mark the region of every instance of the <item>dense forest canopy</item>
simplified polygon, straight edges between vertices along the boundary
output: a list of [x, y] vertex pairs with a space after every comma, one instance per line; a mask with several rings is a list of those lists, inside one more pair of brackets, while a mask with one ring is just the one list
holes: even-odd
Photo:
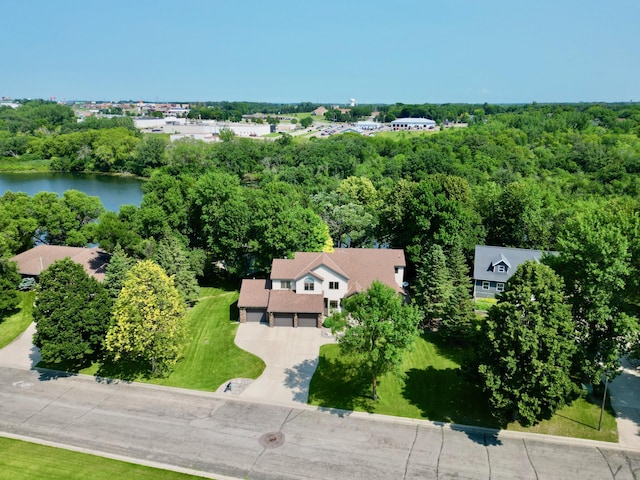
[[[409, 116], [433, 118], [442, 128], [432, 132], [396, 132], [366, 136], [349, 133], [323, 138], [295, 139], [287, 135], [271, 140], [230, 137], [214, 145], [188, 139], [169, 143], [164, 136], [139, 134], [128, 117], [94, 118], [78, 123], [69, 107], [38, 101], [26, 103], [18, 109], [0, 108], [0, 156], [9, 162], [46, 161], [55, 171], [131, 173], [148, 178], [141, 207], [125, 206], [118, 212], [105, 212], [97, 199], [72, 191], [61, 198], [45, 192], [32, 196], [7, 192], [0, 199], [0, 250], [4, 259], [33, 246], [35, 239], [54, 244], [82, 245], [97, 243], [106, 250], [138, 260], [148, 259], [180, 267], [174, 274], [183, 292], [193, 292], [193, 275], [225, 277], [236, 281], [246, 275], [267, 275], [272, 259], [290, 256], [297, 251], [328, 251], [337, 247], [394, 247], [406, 250], [410, 290], [422, 312], [424, 326], [440, 322], [444, 336], [454, 341], [468, 338], [475, 322], [469, 280], [474, 245], [483, 244], [559, 251], [550, 264], [562, 282], [544, 274], [559, 289], [573, 316], [576, 354], [571, 358], [573, 379], [596, 382], [605, 371], [614, 372], [622, 355], [630, 345], [637, 345], [640, 263], [640, 104], [404, 105], [374, 106], [380, 120]], [[262, 105], [221, 102], [196, 107], [211, 113], [219, 110], [235, 116], [260, 111], [275, 113]], [[467, 128], [446, 128], [463, 121]]]

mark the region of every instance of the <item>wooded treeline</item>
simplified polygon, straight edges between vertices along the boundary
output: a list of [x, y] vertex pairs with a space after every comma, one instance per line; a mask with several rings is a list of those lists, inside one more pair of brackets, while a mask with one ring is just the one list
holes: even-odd
[[[216, 145], [186, 140], [170, 144], [161, 136], [142, 136], [129, 125], [130, 119], [94, 120], [73, 126], [66, 107], [37, 104], [22, 112], [0, 109], [0, 156], [49, 159], [53, 168], [66, 171], [129, 172], [147, 176], [141, 208], [126, 205], [119, 213], [81, 208], [83, 202], [62, 199], [60, 219], [54, 222], [42, 212], [52, 211], [53, 199], [42, 195], [31, 198], [9, 193], [0, 198], [0, 232], [5, 257], [28, 248], [36, 235], [54, 243], [96, 242], [111, 252], [119, 245], [132, 258], [153, 258], [161, 241], [179, 245], [192, 271], [237, 279], [247, 274], [268, 271], [272, 259], [305, 250], [318, 251], [340, 246], [367, 247], [386, 245], [407, 251], [411, 292], [425, 314], [424, 324], [441, 323], [444, 334], [455, 340], [467, 336], [474, 322], [468, 277], [475, 244], [556, 250], [562, 253], [552, 265], [561, 278], [578, 337], [575, 374], [595, 381], [602, 371], [612, 369], [630, 341], [635, 342], [640, 291], [640, 104], [519, 105], [511, 106], [391, 106], [381, 111], [398, 116], [429, 116], [437, 120], [466, 120], [470, 126], [421, 135], [400, 133], [367, 137], [351, 134], [299, 141], [285, 135], [274, 142], [234, 138]], [[41, 108], [53, 110], [42, 116]], [[547, 281], [557, 289], [556, 280]]]

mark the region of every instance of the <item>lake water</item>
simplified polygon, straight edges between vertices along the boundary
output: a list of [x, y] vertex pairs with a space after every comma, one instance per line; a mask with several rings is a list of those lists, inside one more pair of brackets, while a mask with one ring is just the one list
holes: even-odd
[[121, 205], [131, 205], [140, 206], [142, 198], [142, 181], [136, 178], [131, 177], [85, 174], [55, 173], [46, 173], [0, 172], [0, 191], [2, 195], [5, 191], [24, 192], [31, 196], [41, 191], [54, 192], [62, 196], [64, 191], [72, 189], [81, 191], [91, 196], [98, 196], [106, 209], [117, 212]]

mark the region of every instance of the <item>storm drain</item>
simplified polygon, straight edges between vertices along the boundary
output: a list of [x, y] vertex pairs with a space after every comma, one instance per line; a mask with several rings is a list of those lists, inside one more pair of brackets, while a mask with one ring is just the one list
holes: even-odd
[[272, 449], [277, 448], [283, 445], [285, 440], [285, 435], [281, 432], [272, 432], [264, 434], [260, 437], [259, 442], [264, 448]]

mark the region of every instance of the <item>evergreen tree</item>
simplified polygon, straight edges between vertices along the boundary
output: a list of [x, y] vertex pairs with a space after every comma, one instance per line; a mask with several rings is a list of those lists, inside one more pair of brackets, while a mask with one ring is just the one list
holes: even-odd
[[475, 316], [474, 307], [471, 294], [471, 287], [469, 271], [463, 252], [459, 247], [454, 246], [449, 254], [448, 263], [449, 267], [448, 271], [451, 288], [451, 293], [445, 306], [441, 328], [442, 334], [446, 337], [460, 341], [470, 338], [473, 334], [473, 323]]
[[423, 259], [420, 260], [417, 266], [416, 285], [415, 287], [416, 291], [415, 301], [421, 308], [424, 314], [424, 318], [425, 326], [434, 327], [440, 323], [444, 316], [445, 310], [451, 299], [453, 287], [449, 270], [444, 252], [441, 246], [437, 244], [432, 244], [427, 251]]
[[174, 285], [182, 295], [185, 301], [189, 305], [193, 305], [197, 301], [199, 293], [199, 287], [185, 248], [177, 239], [175, 236], [169, 235], [159, 242], [153, 259], [163, 268], [168, 275], [173, 277]]
[[99, 357], [102, 351], [102, 344], [107, 328], [112, 302], [104, 286], [85, 272], [82, 266], [67, 258], [54, 263], [41, 273], [33, 316], [37, 326], [37, 331], [34, 343], [41, 348], [42, 360], [48, 363], [70, 362], [75, 366], [82, 366]]
[[112, 254], [108, 265], [103, 283], [109, 294], [113, 299], [117, 298], [123, 286], [127, 273], [134, 263], [133, 259], [127, 255], [125, 251], [121, 248], [120, 244], [117, 244]]

